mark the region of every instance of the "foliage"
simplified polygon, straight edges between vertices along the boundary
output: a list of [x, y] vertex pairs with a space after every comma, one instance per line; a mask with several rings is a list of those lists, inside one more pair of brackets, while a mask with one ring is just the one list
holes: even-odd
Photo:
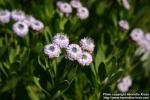
[[[150, 92], [150, 69], [147, 64], [148, 70], [143, 67], [143, 62], [140, 61], [140, 57], [136, 57], [134, 54], [137, 48], [135, 44], [129, 40], [129, 36], [130, 32], [134, 27], [138, 27], [142, 28], [146, 32], [150, 31], [150, 13], [148, 9], [150, 9], [150, 0], [134, 0], [130, 1], [131, 9], [128, 11], [123, 8], [119, 0], [88, 0], [90, 1], [85, 0], [81, 1], [89, 10], [90, 14], [89, 18], [86, 20], [79, 20], [74, 14], [69, 17], [60, 16], [58, 11], [55, 5], [55, 1], [49, 0], [0, 0], [0, 5], [1, 9], [10, 9], [8, 10], [20, 9], [26, 12], [24, 13], [30, 14], [39, 19], [43, 22], [45, 26], [44, 30], [40, 33], [32, 31], [25, 37], [21, 38], [13, 34], [12, 27], [13, 21], [5, 25], [0, 24], [0, 99], [3, 100], [62, 100], [60, 99], [69, 100], [98, 100], [102, 98], [102, 93], [105, 92], [118, 93], [117, 84], [117, 80], [122, 77], [127, 75], [131, 75], [133, 80], [133, 84], [129, 91], [130, 92]], [[54, 59], [48, 59], [43, 53], [43, 49], [46, 44], [51, 42], [52, 36], [59, 32], [63, 32], [67, 34], [70, 39], [70, 43], [78, 43], [81, 38], [89, 36], [93, 38], [96, 46], [94, 51], [93, 58], [93, 62], [90, 66], [86, 67], [81, 67], [78, 63], [69, 61], [62, 55], [58, 58]], [[126, 19], [130, 24], [130, 30], [126, 32], [121, 32], [117, 22], [121, 19]]]

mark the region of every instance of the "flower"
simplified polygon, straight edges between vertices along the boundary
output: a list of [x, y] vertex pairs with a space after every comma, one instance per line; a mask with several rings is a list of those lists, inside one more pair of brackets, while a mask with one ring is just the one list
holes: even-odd
[[67, 47], [69, 44], [69, 40], [67, 36], [62, 33], [60, 33], [56, 35], [53, 37], [53, 43], [56, 44], [61, 48], [67, 48]]
[[123, 78], [122, 81], [124, 83], [129, 87], [132, 85], [132, 80], [130, 76], [127, 76]]
[[41, 31], [44, 27], [43, 23], [42, 22], [38, 20], [34, 20], [31, 24], [31, 28], [36, 31]]
[[45, 45], [44, 49], [44, 53], [50, 58], [52, 58], [59, 57], [59, 56], [61, 52], [60, 48], [56, 45], [54, 44], [49, 44]]
[[122, 0], [123, 5], [125, 9], [129, 10], [130, 8], [130, 6], [128, 0]]
[[129, 88], [128, 85], [127, 85], [124, 83], [118, 83], [117, 88], [118, 88], [120, 92], [127, 92]]
[[66, 51], [67, 53], [66, 58], [73, 61], [73, 60], [77, 60], [77, 59], [81, 58], [82, 54], [82, 51], [79, 45], [75, 44], [71, 44], [67, 47]]
[[23, 20], [28, 26], [32, 26], [31, 25], [36, 19], [32, 16], [26, 16], [24, 20]]
[[88, 38], [84, 38], [80, 40], [80, 45], [82, 49], [87, 51], [91, 53], [94, 51], [94, 47], [95, 47], [94, 43], [92, 39], [87, 37]]
[[127, 21], [125, 20], [120, 20], [119, 23], [120, 28], [124, 30], [129, 30], [129, 25]]
[[28, 32], [29, 31], [28, 26], [27, 24], [21, 21], [19, 21], [14, 24], [13, 25], [13, 30], [15, 34], [21, 37], [24, 37]]
[[142, 37], [144, 38], [139, 39], [137, 42], [137, 44], [141, 47], [145, 48], [146, 49], [149, 45], [148, 41], [146, 40], [144, 36]]
[[58, 2], [57, 5], [59, 9], [62, 13], [64, 13], [68, 14], [72, 12], [72, 8], [70, 4], [61, 2]]
[[70, 3], [70, 5], [74, 8], [78, 8], [82, 7], [82, 5], [80, 1], [76, 0], [71, 0]]
[[150, 43], [150, 33], [146, 33], [145, 35], [145, 39]]
[[130, 34], [131, 39], [135, 41], [136, 42], [138, 42], [140, 40], [144, 37], [144, 33], [142, 29], [138, 28], [135, 28], [135, 30], [134, 28]]
[[88, 66], [92, 61], [93, 60], [91, 54], [87, 52], [83, 52], [82, 55], [82, 57], [78, 59], [77, 60], [80, 65], [84, 66]]
[[77, 14], [76, 15], [82, 20], [87, 19], [89, 15], [89, 13], [88, 9], [84, 7], [81, 7], [77, 9]]
[[7, 10], [1, 10], [0, 13], [0, 22], [4, 24], [9, 22], [10, 20], [10, 12]]
[[19, 10], [15, 10], [11, 12], [11, 16], [13, 20], [18, 21], [23, 20], [25, 17], [25, 15], [23, 11]]

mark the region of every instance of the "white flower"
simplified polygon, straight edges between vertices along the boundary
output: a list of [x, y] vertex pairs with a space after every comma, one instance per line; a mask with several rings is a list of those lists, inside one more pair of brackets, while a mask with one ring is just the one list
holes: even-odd
[[122, 81], [122, 82], [128, 86], [129, 88], [132, 84], [132, 80], [130, 76], [127, 76], [123, 78]]
[[89, 13], [88, 9], [84, 7], [81, 7], [77, 9], [77, 14], [76, 15], [82, 20], [87, 19], [89, 15]]
[[7, 10], [1, 10], [0, 13], [0, 22], [4, 24], [9, 22], [10, 20], [10, 15], [11, 15], [9, 11]]
[[54, 58], [59, 57], [59, 56], [61, 52], [60, 48], [56, 45], [54, 44], [47, 44], [44, 48], [44, 53], [50, 58]]
[[83, 66], [88, 66], [92, 61], [93, 60], [91, 54], [87, 52], [83, 52], [82, 55], [82, 57], [78, 59], [77, 58], [78, 63], [82, 65]]
[[75, 44], [70, 44], [67, 48], [66, 53], [67, 51], [67, 56], [66, 54], [67, 59], [71, 60], [74, 61], [72, 60], [76, 60], [80, 58], [81, 58], [82, 54], [82, 51], [79, 45]]
[[82, 7], [82, 5], [80, 1], [76, 0], [71, 0], [70, 3], [70, 5], [74, 8], [78, 8]]
[[120, 20], [119, 23], [120, 28], [122, 28], [124, 30], [129, 30], [129, 25], [127, 21], [125, 20]]
[[130, 8], [130, 6], [128, 0], [122, 0], [123, 5], [125, 9], [129, 10]]
[[143, 38], [144, 36], [144, 31], [143, 33], [142, 29], [138, 28], [135, 28], [135, 30], [134, 28], [130, 34], [131, 39], [135, 41], [136, 42], [137, 42]]
[[31, 28], [36, 31], [40, 31], [44, 28], [44, 24], [40, 21], [38, 20], [34, 20], [31, 24]]
[[14, 24], [13, 25], [13, 30], [15, 34], [21, 37], [24, 37], [28, 32], [29, 31], [28, 26], [27, 24], [21, 21], [19, 21]]
[[117, 88], [118, 88], [120, 92], [127, 92], [129, 88], [127, 84], [126, 86], [126, 84], [121, 82], [122, 83], [118, 83]]
[[56, 44], [61, 48], [67, 48], [67, 47], [69, 44], [69, 40], [67, 36], [62, 33], [60, 33], [56, 35], [53, 37], [53, 43]]
[[68, 14], [72, 12], [72, 8], [70, 4], [61, 2], [60, 2], [58, 3], [57, 4], [57, 5], [59, 9], [62, 13], [64, 13]]
[[36, 19], [32, 16], [26, 16], [24, 20], [23, 20], [29, 27], [32, 23], [32, 21], [33, 23]]
[[95, 47], [93, 40], [90, 38], [84, 38], [80, 40], [80, 45], [82, 49], [87, 51], [91, 53], [94, 51], [94, 47]]
[[13, 20], [18, 21], [23, 20], [25, 17], [25, 15], [23, 11], [19, 10], [15, 10], [11, 12], [11, 16]]

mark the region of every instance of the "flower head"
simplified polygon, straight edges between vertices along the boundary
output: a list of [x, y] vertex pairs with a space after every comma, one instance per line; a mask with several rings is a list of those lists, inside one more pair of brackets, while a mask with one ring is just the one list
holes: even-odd
[[131, 39], [135, 41], [136, 42], [137, 42], [143, 38], [144, 36], [144, 31], [143, 33], [142, 29], [138, 28], [135, 28], [135, 30], [134, 28], [130, 34]]
[[87, 51], [91, 53], [94, 51], [95, 46], [93, 40], [90, 38], [84, 38], [80, 40], [80, 45], [82, 49]]
[[60, 33], [56, 35], [53, 37], [53, 43], [56, 44], [61, 48], [67, 48], [67, 47], [69, 44], [69, 40], [67, 36], [62, 33]]
[[44, 53], [50, 58], [54, 58], [59, 57], [59, 56], [61, 52], [60, 48], [56, 45], [54, 44], [47, 44], [44, 48]]
[[1, 10], [0, 13], [0, 22], [4, 24], [9, 22], [10, 20], [10, 12], [7, 10]]
[[62, 13], [64, 13], [68, 14], [72, 12], [72, 7], [69, 5], [71, 4], [60, 2], [58, 3], [57, 4], [57, 5], [59, 9]]
[[117, 86], [120, 91], [123, 92], [127, 92], [128, 90], [132, 85], [132, 80], [130, 76], [127, 76], [121, 79], [119, 79], [118, 84]]
[[150, 33], [146, 33], [145, 35], [145, 39], [150, 43]]
[[40, 31], [44, 28], [44, 24], [40, 21], [38, 20], [34, 20], [33, 22], [32, 20], [31, 27], [32, 29], [36, 31]]
[[120, 92], [127, 92], [129, 88], [125, 83], [118, 83], [117, 88], [118, 88]]
[[130, 76], [127, 76], [123, 78], [122, 81], [124, 83], [129, 87], [132, 85], [132, 80]]
[[122, 0], [123, 5], [125, 9], [129, 10], [130, 8], [130, 6], [128, 0]]
[[67, 48], [66, 52], [67, 52], [66, 58], [73, 61], [73, 60], [77, 60], [77, 59], [81, 58], [82, 54], [82, 51], [79, 45], [75, 44], [70, 44]]
[[78, 59], [77, 60], [79, 64], [83, 66], [87, 66], [92, 62], [92, 58], [91, 54], [87, 52], [83, 52], [82, 55], [82, 57]]
[[77, 16], [82, 20], [87, 19], [89, 15], [89, 13], [88, 9], [84, 7], [81, 7], [77, 9]]
[[36, 19], [32, 16], [26, 16], [23, 21], [29, 26], [31, 26], [31, 25]]
[[82, 5], [80, 1], [76, 0], [71, 0], [70, 3], [70, 5], [74, 8], [78, 8], [82, 7]]
[[11, 12], [11, 16], [13, 20], [18, 21], [23, 20], [25, 17], [25, 15], [23, 11], [19, 10], [15, 10]]
[[27, 24], [21, 21], [16, 22], [13, 26], [13, 30], [15, 34], [21, 37], [24, 37], [28, 32], [29, 31], [28, 26]]
[[129, 25], [127, 21], [125, 20], [120, 20], [119, 23], [120, 28], [124, 30], [129, 30]]

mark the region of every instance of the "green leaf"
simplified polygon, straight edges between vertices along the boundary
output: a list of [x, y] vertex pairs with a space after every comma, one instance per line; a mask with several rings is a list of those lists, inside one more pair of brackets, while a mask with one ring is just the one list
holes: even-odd
[[12, 79], [7, 81], [4, 86], [0, 89], [0, 94], [13, 89], [15, 88], [19, 80], [19, 78], [16, 77], [12, 78]]
[[104, 65], [103, 61], [99, 66], [98, 73], [99, 76], [101, 81], [103, 81], [105, 79], [106, 75], [105, 63]]
[[12, 63], [14, 62], [16, 55], [16, 50], [12, 48], [10, 48], [9, 51], [9, 62]]
[[30, 99], [31, 100], [39, 100], [38, 96], [36, 94], [32, 89], [31, 86], [26, 86], [26, 89], [28, 93], [28, 95]]
[[95, 59], [95, 62], [96, 70], [99, 70], [97, 69], [100, 63], [105, 61], [104, 49], [103, 51], [104, 48], [101, 46], [99, 46], [97, 52]]

